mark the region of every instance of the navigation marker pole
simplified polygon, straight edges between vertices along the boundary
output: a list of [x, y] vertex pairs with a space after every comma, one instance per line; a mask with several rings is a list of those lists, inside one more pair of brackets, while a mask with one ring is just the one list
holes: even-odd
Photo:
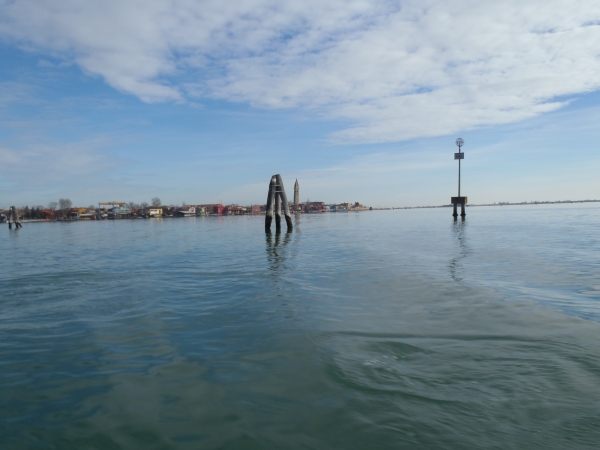
[[464, 140], [462, 138], [458, 138], [455, 142], [459, 149], [459, 153], [454, 153], [454, 159], [458, 161], [458, 197], [451, 197], [451, 202], [453, 206], [453, 217], [456, 219], [458, 215], [457, 210], [459, 203], [461, 207], [461, 216], [463, 220], [466, 215], [465, 208], [467, 201], [467, 197], [461, 197], [461, 160], [464, 159], [464, 152], [461, 152], [461, 148], [464, 144]]

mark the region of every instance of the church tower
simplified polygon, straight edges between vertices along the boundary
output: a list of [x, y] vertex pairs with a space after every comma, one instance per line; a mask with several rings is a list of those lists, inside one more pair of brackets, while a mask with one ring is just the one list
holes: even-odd
[[300, 198], [299, 193], [299, 186], [297, 178], [294, 187], [294, 202], [295, 210], [297, 211], [298, 208], [300, 203], [299, 198]]

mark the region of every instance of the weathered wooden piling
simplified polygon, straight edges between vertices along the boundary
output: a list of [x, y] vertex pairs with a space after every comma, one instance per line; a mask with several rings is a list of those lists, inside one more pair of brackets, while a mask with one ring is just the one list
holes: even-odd
[[272, 223], [273, 215], [275, 215], [276, 228], [277, 232], [281, 230], [281, 217], [282, 209], [285, 216], [288, 231], [292, 230], [293, 226], [283, 183], [281, 176], [278, 174], [272, 176], [269, 186], [269, 191], [267, 201], [267, 208], [265, 222], [265, 231], [269, 233]]
[[19, 220], [17, 211], [15, 207], [11, 206], [9, 210], [8, 221], [9, 229], [12, 229], [12, 225], [14, 222], [15, 226], [15, 229], [22, 228], [22, 225]]
[[293, 226], [290, 212], [289, 211], [289, 206], [282, 179], [280, 175], [276, 175], [277, 179], [277, 183], [279, 186], [279, 192], [281, 199], [283, 210], [285, 217], [286, 223], [289, 230], [293, 229]]
[[276, 230], [279, 231], [281, 230], [281, 197], [278, 192], [277, 188], [276, 187], [275, 196], [275, 216]]
[[274, 186], [275, 182], [275, 177], [272, 177], [269, 185], [269, 189], [266, 208], [265, 231], [270, 231], [272, 221], [273, 217], [273, 213], [275, 200], [275, 190]]

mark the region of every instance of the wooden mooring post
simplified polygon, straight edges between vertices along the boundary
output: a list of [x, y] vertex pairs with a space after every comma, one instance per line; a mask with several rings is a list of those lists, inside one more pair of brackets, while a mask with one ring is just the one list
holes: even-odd
[[20, 223], [17, 211], [15, 207], [11, 206], [9, 210], [8, 219], [8, 223], [9, 229], [12, 229], [12, 225], [14, 222], [15, 226], [15, 229], [22, 228], [22, 224]]
[[272, 176], [269, 185], [269, 191], [267, 201], [265, 224], [265, 231], [270, 232], [273, 216], [275, 214], [276, 231], [281, 231], [281, 214], [283, 209], [288, 230], [289, 231], [293, 230], [293, 226], [286, 194], [281, 176], [277, 174]]

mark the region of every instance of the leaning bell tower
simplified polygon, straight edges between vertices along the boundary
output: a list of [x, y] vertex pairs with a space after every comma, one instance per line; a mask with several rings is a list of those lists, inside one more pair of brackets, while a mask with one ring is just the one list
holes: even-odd
[[294, 187], [294, 204], [296, 212], [300, 203], [299, 198], [300, 198], [299, 193], [299, 186], [297, 178]]

